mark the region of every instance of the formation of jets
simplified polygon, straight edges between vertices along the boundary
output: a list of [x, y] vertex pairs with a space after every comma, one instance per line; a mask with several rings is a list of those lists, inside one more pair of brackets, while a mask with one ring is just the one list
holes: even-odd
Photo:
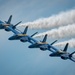
[[75, 53], [75, 51], [71, 53], [67, 52], [68, 47], [69, 43], [66, 44], [63, 50], [60, 50], [54, 47], [53, 45], [56, 41], [57, 43], [57, 40], [54, 41], [50, 44], [46, 42], [47, 38], [47, 34], [45, 35], [42, 41], [38, 41], [32, 37], [38, 33], [39, 32], [36, 32], [30, 36], [27, 34], [28, 26], [26, 26], [25, 30], [23, 32], [19, 32], [16, 28], [16, 26], [20, 24], [22, 21], [21, 21], [14, 25], [12, 23], [11, 25], [12, 15], [10, 15], [9, 19], [7, 19], [9, 20], [4, 22], [0, 21], [0, 29], [4, 29], [6, 31], [10, 31], [14, 33], [15, 34], [7, 39], [10, 40], [20, 40], [22, 42], [27, 42], [31, 43], [31, 45], [27, 47], [30, 48], [38, 48], [43, 51], [49, 50], [51, 53], [49, 56], [52, 57], [61, 57], [61, 59], [65, 60], [69, 59], [74, 62], [75, 62], [75, 58], [73, 58], [73, 56]]

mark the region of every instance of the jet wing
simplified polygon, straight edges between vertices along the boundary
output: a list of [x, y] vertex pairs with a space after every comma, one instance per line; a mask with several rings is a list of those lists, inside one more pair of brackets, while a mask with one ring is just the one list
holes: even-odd
[[75, 62], [75, 58], [71, 57], [70, 60], [74, 62]]
[[[74, 63], [75, 61], [75, 51], [73, 52], [69, 55], [69, 59], [73, 61]], [[74, 55], [73, 56], [73, 54], [74, 54]]]
[[17, 35], [18, 34], [20, 33], [14, 29], [13, 29], [9, 26], [8, 25], [8, 29], [13, 32], [13, 33]]
[[58, 50], [58, 49], [51, 45], [48, 46], [57, 52]]
[[33, 38], [29, 36], [28, 35], [28, 39], [34, 41], [32, 42], [37, 43], [38, 41]]

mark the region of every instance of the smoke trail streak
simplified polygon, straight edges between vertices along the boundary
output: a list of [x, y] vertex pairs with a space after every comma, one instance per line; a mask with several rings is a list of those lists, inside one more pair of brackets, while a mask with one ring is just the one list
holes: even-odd
[[67, 41], [61, 42], [54, 44], [54, 46], [57, 46], [62, 47], [66, 45], [66, 43], [69, 43], [69, 47], [74, 48], [75, 48], [75, 39], [72, 39]]
[[59, 29], [54, 29], [41, 33], [38, 34], [33, 37], [44, 37], [46, 33], [47, 35], [48, 33], [48, 37], [51, 38], [60, 39], [65, 38], [69, 38], [73, 37], [71, 38], [75, 37], [75, 24], [70, 25], [57, 28]]
[[28, 22], [20, 25], [18, 26], [25, 26], [23, 27], [28, 26], [30, 27], [28, 28], [35, 29], [44, 29], [53, 28], [61, 26], [64, 26], [70, 24], [75, 23], [75, 9], [67, 11], [63, 12], [60, 12], [60, 13], [56, 15], [52, 15], [51, 17], [45, 18], [41, 18], [32, 22]]

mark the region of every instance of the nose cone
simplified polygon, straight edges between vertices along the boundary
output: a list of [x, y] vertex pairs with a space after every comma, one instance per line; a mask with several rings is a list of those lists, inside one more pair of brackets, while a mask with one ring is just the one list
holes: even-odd
[[12, 40], [11, 36], [9, 39], [8, 37], [8, 40]]
[[30, 45], [30, 46], [27, 47], [29, 48], [35, 48], [35, 46], [34, 45]]
[[52, 53], [48, 56], [55, 56], [55, 53]]
[[9, 37], [8, 40], [14, 40], [13, 36], [11, 37]]
[[28, 47], [28, 48], [32, 48], [32, 45], [31, 45], [29, 46]]
[[49, 56], [52, 56], [52, 54], [49, 54]]

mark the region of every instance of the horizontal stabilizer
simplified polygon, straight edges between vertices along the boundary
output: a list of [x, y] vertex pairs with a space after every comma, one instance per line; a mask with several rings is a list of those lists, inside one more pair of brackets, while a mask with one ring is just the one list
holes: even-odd
[[15, 26], [19, 25], [22, 21], [21, 21], [16, 24], [15, 25]]
[[75, 55], [75, 51], [73, 52], [69, 55], [71, 58], [74, 53]]
[[74, 62], [75, 62], [75, 57], [74, 59], [72, 55], [75, 54], [75, 51], [73, 52], [69, 55], [69, 59]]
[[23, 21], [21, 21], [19, 22], [13, 26], [13, 29], [15, 29], [17, 25], [18, 25]]
[[39, 32], [35, 32], [35, 33], [30, 36], [32, 37], [38, 33]]
[[49, 45], [52, 45], [59, 40], [56, 40]]

